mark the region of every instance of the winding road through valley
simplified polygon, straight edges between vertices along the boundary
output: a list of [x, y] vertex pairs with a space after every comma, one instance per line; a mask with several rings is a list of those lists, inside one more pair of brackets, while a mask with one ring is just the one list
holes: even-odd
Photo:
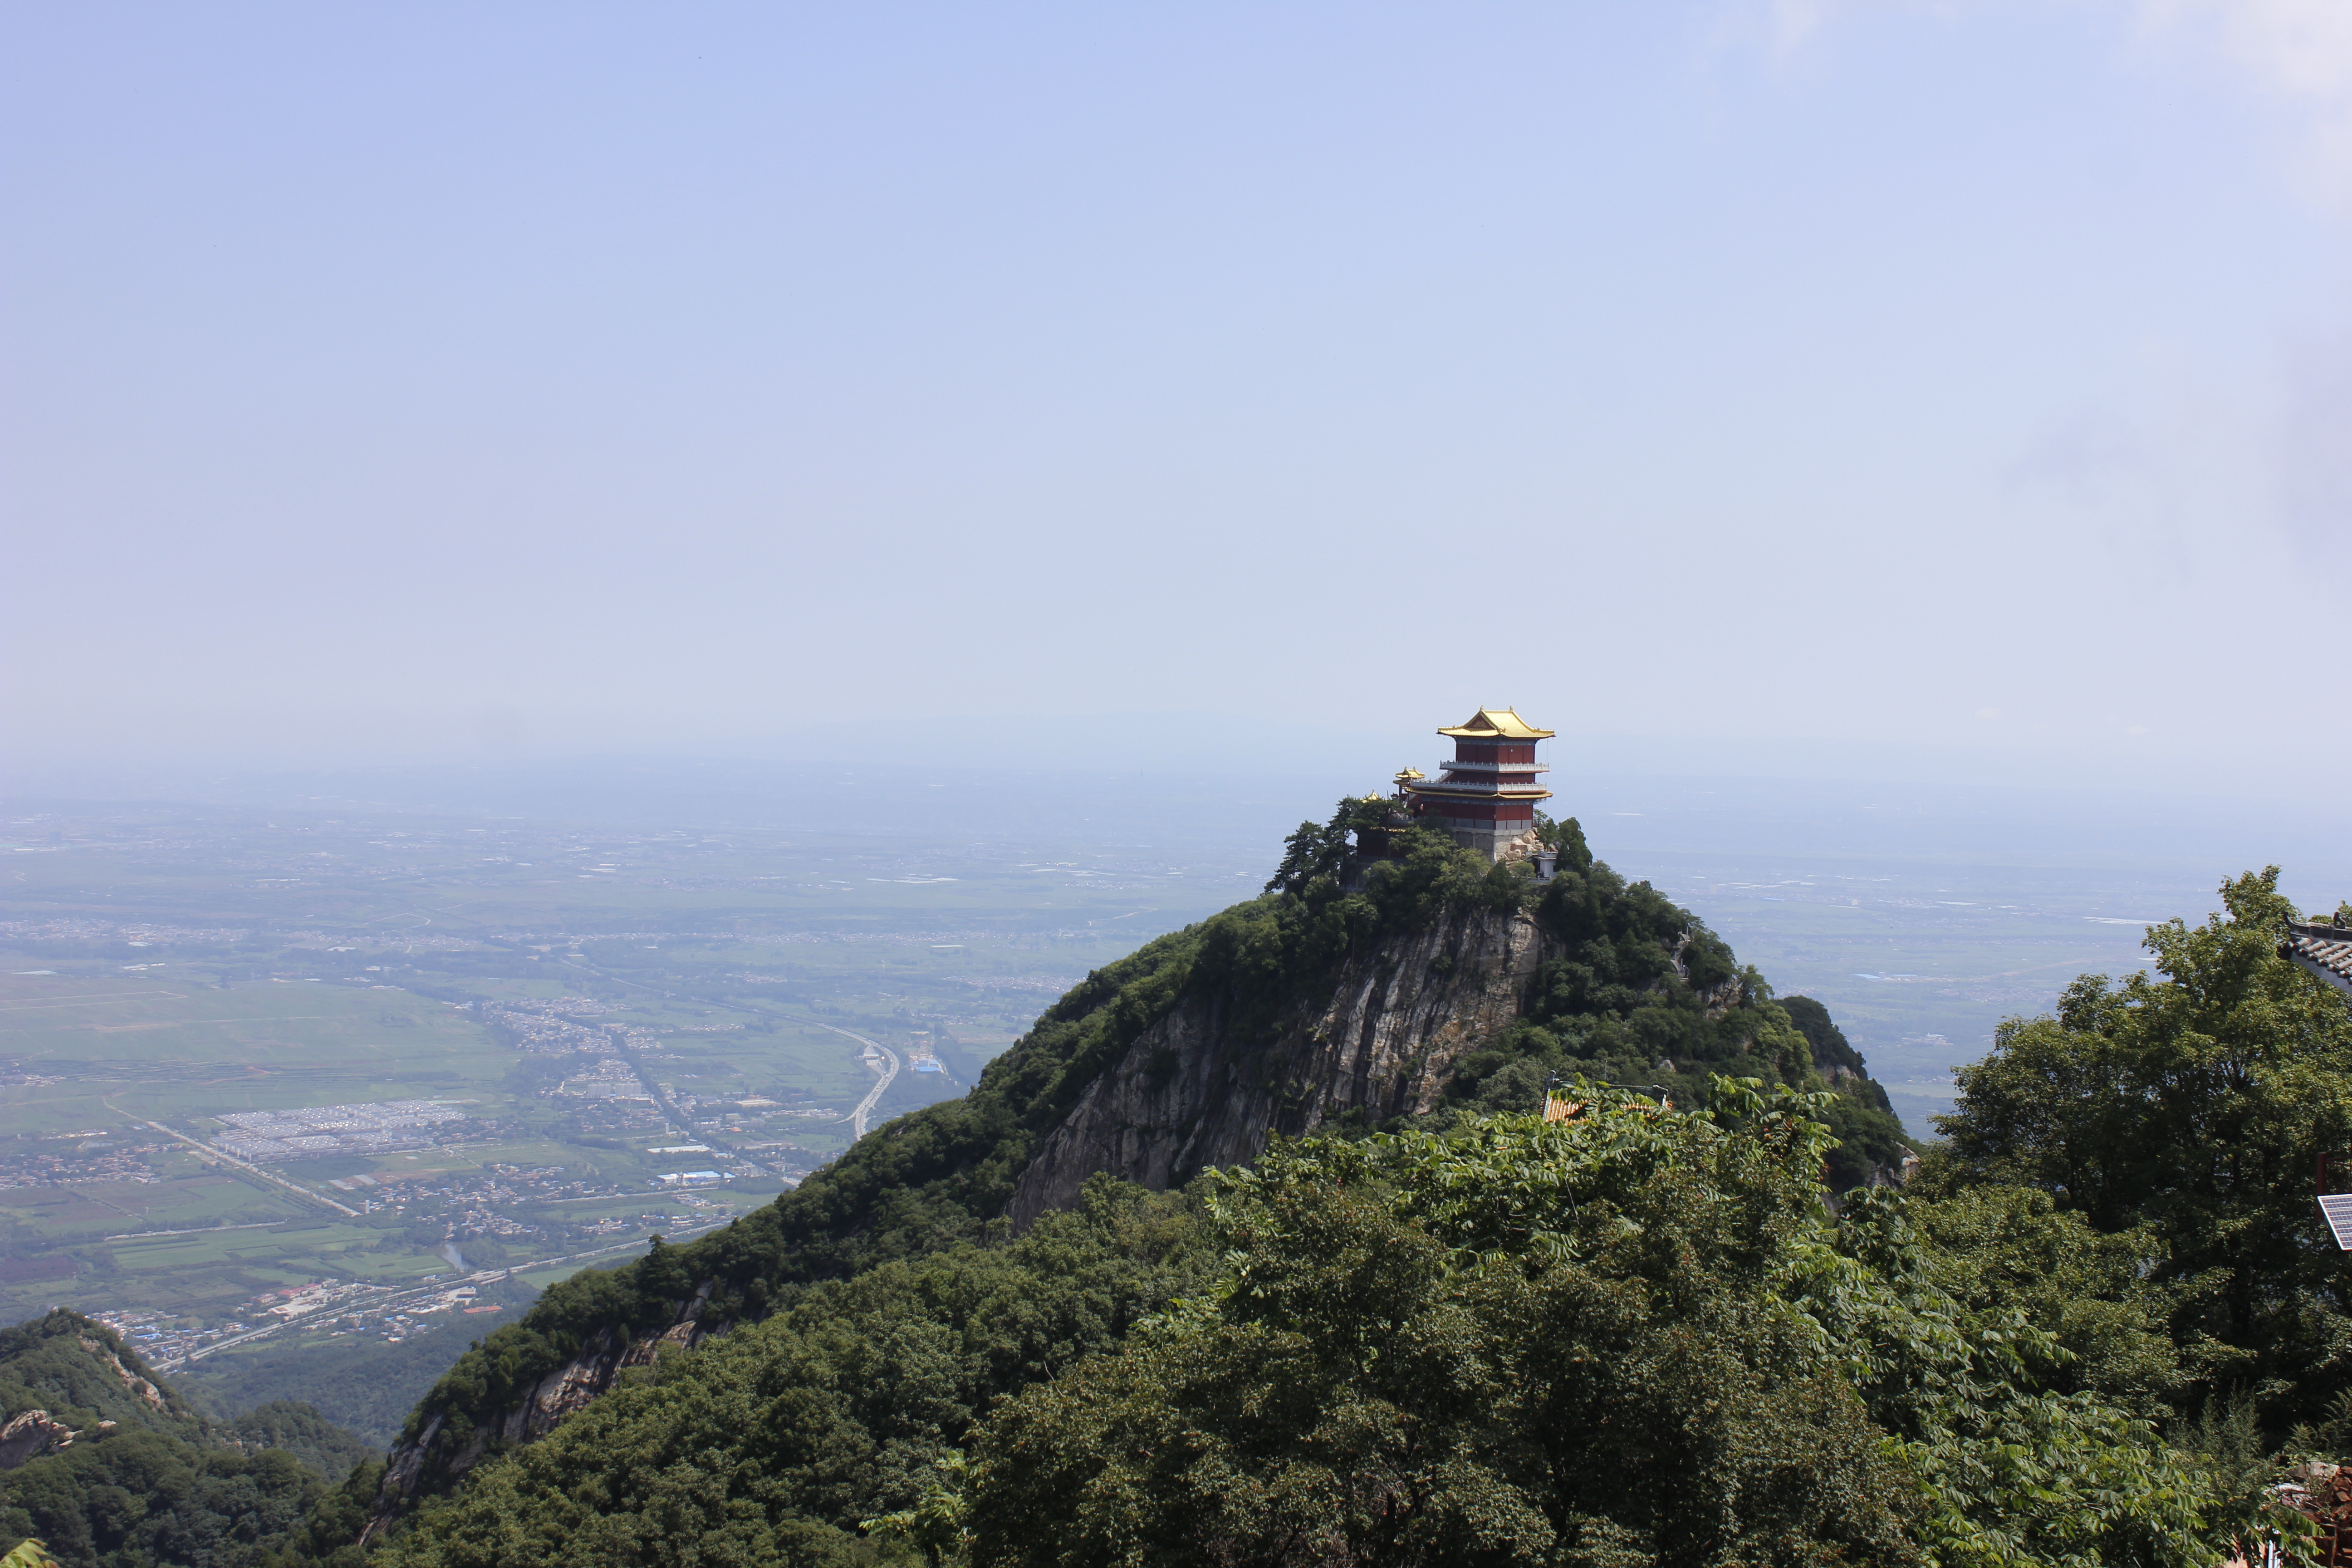
[[885, 1064], [878, 1080], [851, 1114], [854, 1139], [863, 1137], [867, 1130], [872, 1111], [899, 1072], [901, 1064], [898, 1055], [889, 1047], [850, 1031], [813, 1019], [796, 1020], [844, 1036], [878, 1053]]

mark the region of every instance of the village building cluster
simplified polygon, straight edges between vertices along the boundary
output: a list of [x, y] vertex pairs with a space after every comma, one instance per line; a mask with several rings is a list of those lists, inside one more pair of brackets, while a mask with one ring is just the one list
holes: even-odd
[[215, 1136], [210, 1142], [223, 1152], [247, 1162], [275, 1162], [344, 1154], [380, 1154], [431, 1147], [439, 1132], [454, 1131], [471, 1119], [447, 1101], [410, 1099], [379, 1102], [333, 1105], [287, 1110], [225, 1113], [217, 1118], [232, 1130]]

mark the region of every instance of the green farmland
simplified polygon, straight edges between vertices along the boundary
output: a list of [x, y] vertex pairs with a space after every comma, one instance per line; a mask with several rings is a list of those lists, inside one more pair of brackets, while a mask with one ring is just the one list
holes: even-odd
[[[423, 1330], [385, 1317], [324, 1331], [276, 1327], [269, 1303], [326, 1281], [389, 1292], [488, 1270], [525, 1293], [593, 1260], [624, 1258], [653, 1231], [695, 1231], [760, 1202], [848, 1146], [854, 1113], [881, 1089], [871, 1121], [961, 1090], [1068, 983], [1142, 941], [1255, 890], [1255, 859], [1059, 842], [913, 848], [890, 839], [760, 833], [631, 833], [316, 811], [278, 816], [158, 813], [42, 817], [5, 858], [7, 920], [0, 944], [0, 1310], [22, 1318], [53, 1303], [136, 1317], [155, 1354], [228, 1352], [253, 1377], [276, 1355], [314, 1356], [324, 1338], [401, 1354]], [[229, 1117], [286, 1116], [423, 1100], [457, 1118], [406, 1142], [245, 1159]]]

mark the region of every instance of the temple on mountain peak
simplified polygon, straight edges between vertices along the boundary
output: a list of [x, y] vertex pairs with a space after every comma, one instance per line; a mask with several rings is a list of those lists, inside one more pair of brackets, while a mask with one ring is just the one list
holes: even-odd
[[1439, 763], [1443, 773], [1433, 781], [1409, 769], [1398, 775], [1398, 786], [1405, 807], [1419, 824], [1448, 832], [1460, 844], [1496, 860], [1531, 857], [1538, 853], [1534, 838], [1536, 805], [1552, 795], [1538, 779], [1549, 768], [1536, 761], [1535, 743], [1554, 735], [1552, 731], [1533, 727], [1508, 708], [1481, 708], [1465, 722], [1436, 731], [1455, 742], [1455, 757]]

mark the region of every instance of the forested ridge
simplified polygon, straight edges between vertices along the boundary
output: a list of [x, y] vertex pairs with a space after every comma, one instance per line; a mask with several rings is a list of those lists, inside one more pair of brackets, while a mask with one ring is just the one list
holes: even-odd
[[362, 1514], [335, 1508], [331, 1486], [367, 1456], [367, 1446], [301, 1403], [278, 1402], [226, 1423], [212, 1421], [144, 1364], [110, 1328], [73, 1311], [58, 1310], [0, 1333], [0, 1417], [39, 1428], [0, 1476], [0, 1535], [10, 1547], [28, 1537], [39, 1540], [65, 1568], [145, 1568], [156, 1564], [188, 1564], [194, 1568], [288, 1568], [312, 1556], [312, 1524], [355, 1527]]
[[[405, 1436], [422, 1443], [421, 1481], [428, 1493], [533, 1386], [614, 1328], [635, 1339], [662, 1332], [705, 1288], [704, 1325], [762, 1321], [817, 1284], [980, 1237], [1003, 1212], [1024, 1163], [1095, 1079], [1186, 995], [1214, 992], [1226, 1029], [1246, 1040], [1323, 1003], [1338, 965], [1389, 935], [1425, 928], [1453, 907], [1528, 910], [1565, 952], [1542, 968], [1522, 1020], [1461, 1064], [1437, 1123], [1539, 1099], [1548, 1078], [1573, 1069], [1625, 1081], [1664, 1081], [1695, 1096], [1715, 1070], [1818, 1088], [1821, 1049], [1860, 1062], [1814, 1004], [1819, 1047], [1701, 921], [1641, 883], [1629, 885], [1593, 858], [1575, 821], [1544, 825], [1560, 852], [1559, 874], [1539, 886], [1526, 865], [1493, 865], [1418, 828], [1403, 835], [1401, 858], [1372, 867], [1360, 891], [1343, 891], [1340, 873], [1363, 803], [1344, 801], [1328, 824], [1302, 824], [1264, 896], [1152, 942], [1080, 982], [986, 1070], [970, 1095], [896, 1119], [775, 1204], [711, 1236], [614, 1270], [584, 1274], [550, 1289], [523, 1318], [467, 1352], [412, 1415]], [[1906, 1153], [1900, 1128], [1876, 1086], [1859, 1079], [1821, 1109], [1842, 1138], [1829, 1157], [1832, 1184], [1847, 1186]]]
[[[1593, 860], [1574, 822], [1549, 826], [1561, 869], [1547, 886], [1415, 832], [1399, 858], [1349, 876], [1347, 804], [1330, 823], [1302, 826], [1267, 893], [1089, 976], [993, 1065], [972, 1095], [893, 1121], [796, 1192], [718, 1236], [569, 1282], [464, 1355], [410, 1421], [446, 1455], [598, 1333], [658, 1334], [707, 1287], [712, 1338], [651, 1355], [536, 1442], [488, 1446], [463, 1476], [427, 1474], [404, 1510], [384, 1516], [373, 1462], [331, 1490], [310, 1472], [292, 1492], [250, 1479], [252, 1542], [220, 1552], [152, 1531], [141, 1562], [384, 1562], [398, 1568], [646, 1563], [1324, 1564], [2210, 1563], [2268, 1531], [2298, 1553], [2312, 1538], [2267, 1489], [2352, 1445], [2352, 1313], [2309, 1186], [2316, 1154], [2352, 1146], [2352, 1014], [2274, 951], [2290, 909], [2272, 870], [2231, 881], [2212, 920], [2150, 930], [2158, 974], [2078, 981], [2052, 1016], [2006, 1025], [1906, 1186], [1883, 1185], [1909, 1150], [1864, 1064], [1817, 1003], [1781, 998], [1687, 911]], [[1517, 911], [1542, 928], [1546, 953], [1516, 1021], [1461, 1058], [1436, 1109], [1379, 1125], [1335, 1124], [1164, 1194], [1096, 1178], [1078, 1205], [1016, 1236], [999, 1216], [1024, 1163], [1094, 1079], [1182, 998], [1213, 988], [1235, 1030], [1275, 1032], [1352, 952], [1465, 907]], [[301, 1420], [262, 1424], [299, 1444]]]

